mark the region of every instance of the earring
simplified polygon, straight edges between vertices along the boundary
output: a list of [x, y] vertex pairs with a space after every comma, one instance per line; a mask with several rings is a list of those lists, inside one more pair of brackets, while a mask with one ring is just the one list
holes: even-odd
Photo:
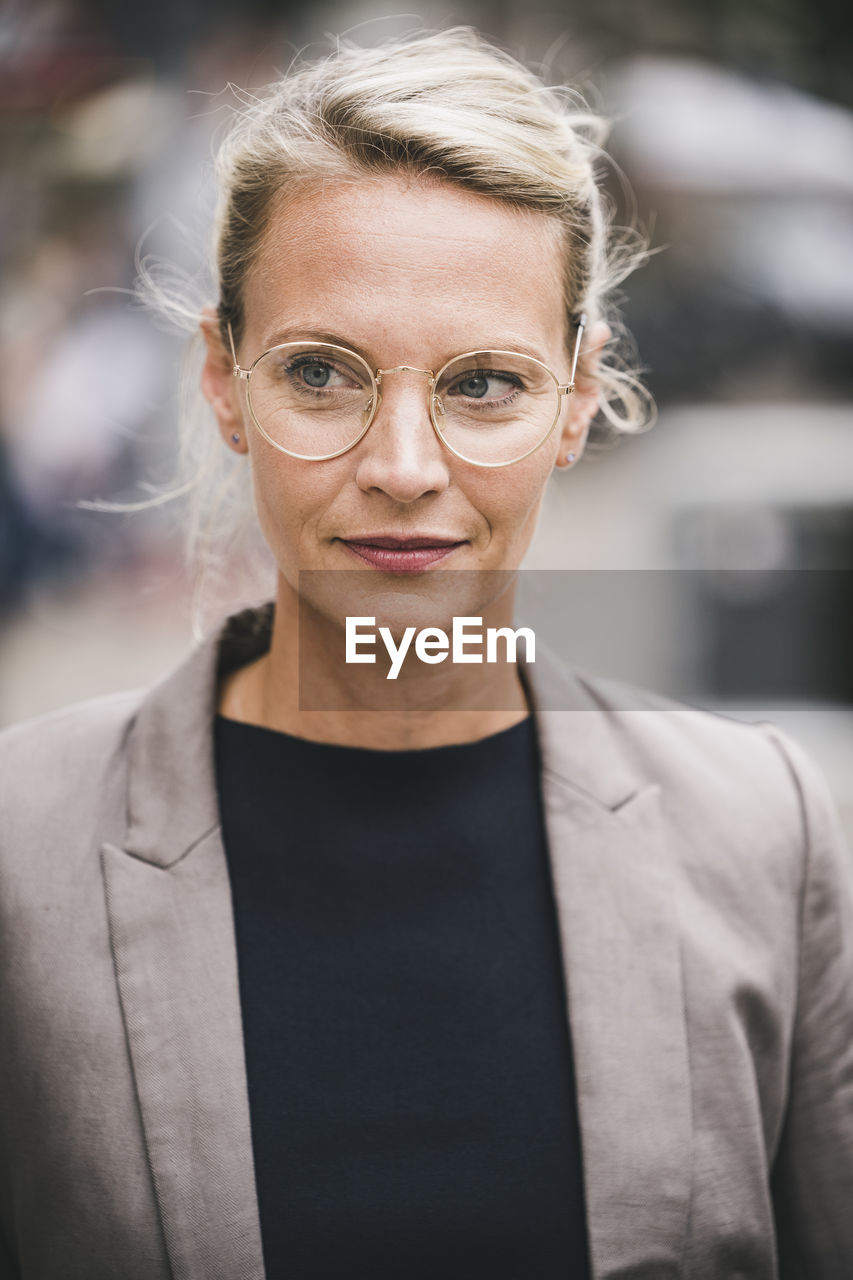
[[566, 462], [569, 466], [574, 462], [576, 457], [575, 453], [571, 452], [566, 455]]
[[241, 438], [240, 433], [236, 431], [232, 433], [232, 440], [235, 444], [239, 443]]

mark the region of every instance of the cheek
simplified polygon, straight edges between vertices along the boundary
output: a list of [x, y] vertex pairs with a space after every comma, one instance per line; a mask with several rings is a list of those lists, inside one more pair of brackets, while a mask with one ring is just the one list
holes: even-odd
[[508, 468], [486, 472], [478, 482], [476, 498], [471, 492], [471, 498], [489, 522], [493, 539], [508, 542], [525, 534], [537, 516], [552, 467], [551, 457], [542, 451]]
[[323, 478], [307, 464], [284, 456], [271, 458], [265, 455], [273, 450], [261, 450], [253, 460], [252, 475], [254, 499], [258, 519], [266, 540], [280, 561], [295, 556], [305, 534], [316, 526], [331, 499]]

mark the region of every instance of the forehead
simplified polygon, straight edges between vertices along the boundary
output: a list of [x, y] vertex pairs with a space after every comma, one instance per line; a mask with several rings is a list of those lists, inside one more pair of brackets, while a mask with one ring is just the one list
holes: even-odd
[[316, 185], [277, 200], [247, 280], [244, 294], [247, 332], [259, 343], [274, 339], [278, 330], [302, 321], [344, 333], [368, 350], [381, 348], [385, 360], [391, 347], [442, 343], [443, 349], [494, 342], [495, 336], [517, 334], [516, 343], [551, 348], [565, 337], [561, 236], [557, 222], [538, 212], [520, 209], [441, 181], [384, 177]]

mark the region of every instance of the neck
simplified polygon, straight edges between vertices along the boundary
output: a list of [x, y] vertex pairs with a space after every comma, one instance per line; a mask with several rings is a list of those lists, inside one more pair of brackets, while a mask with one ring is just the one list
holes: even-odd
[[[394, 682], [387, 679], [390, 661], [383, 646], [376, 646], [376, 664], [351, 664], [343, 662], [344, 642], [342, 628], [298, 598], [288, 583], [280, 578], [269, 651], [252, 663], [230, 674], [222, 685], [218, 709], [228, 717], [316, 741], [381, 749], [413, 749], [473, 741], [515, 725], [528, 716], [528, 704], [517, 665], [503, 661], [470, 665], [455, 664], [449, 659], [431, 666], [411, 656], [401, 666]], [[484, 629], [511, 625], [515, 591], [513, 584], [478, 613]]]

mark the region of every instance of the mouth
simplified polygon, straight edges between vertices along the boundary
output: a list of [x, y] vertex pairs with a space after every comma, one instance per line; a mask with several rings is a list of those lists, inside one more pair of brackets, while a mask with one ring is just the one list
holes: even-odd
[[347, 548], [364, 563], [386, 572], [397, 573], [412, 573], [422, 571], [448, 558], [457, 549], [467, 544], [467, 540], [455, 540], [427, 534], [402, 538], [383, 535], [362, 535], [349, 539], [339, 539]]

